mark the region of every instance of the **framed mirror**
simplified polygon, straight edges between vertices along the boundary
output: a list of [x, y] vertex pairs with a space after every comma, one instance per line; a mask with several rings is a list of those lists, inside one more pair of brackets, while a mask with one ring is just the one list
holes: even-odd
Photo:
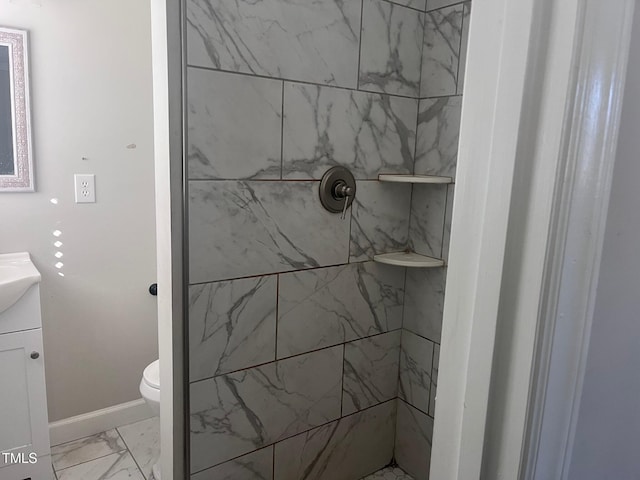
[[28, 55], [27, 35], [26, 31], [0, 27], [0, 192], [34, 192], [34, 181], [31, 134], [31, 124], [29, 90]]

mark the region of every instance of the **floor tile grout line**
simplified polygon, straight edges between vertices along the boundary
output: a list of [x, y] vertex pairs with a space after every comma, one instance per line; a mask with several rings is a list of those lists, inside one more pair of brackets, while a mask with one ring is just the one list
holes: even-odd
[[113, 430], [116, 430], [116, 428], [111, 428], [104, 431], [96, 433], [97, 434], [88, 435], [72, 440], [65, 442], [60, 443], [53, 445], [50, 446], [51, 448], [52, 449], [73, 443], [82, 441]]
[[[54, 465], [54, 471], [56, 474], [59, 472], [73, 468], [77, 467], [77, 466], [86, 464], [96, 460], [102, 459], [112, 455], [120, 454], [124, 452], [130, 453], [127, 447], [124, 449], [113, 452], [107, 453], [109, 454], [99, 456], [95, 458], [81, 462], [78, 463], [70, 466], [59, 469], [56, 470]], [[102, 433], [104, 432], [99, 432]]]
[[[123, 442], [129, 454], [137, 468], [142, 477], [146, 480], [149, 480], [143, 471], [129, 446], [128, 445], [123, 435], [120, 433], [119, 428], [126, 426], [127, 425], [124, 425], [120, 427], [116, 427], [115, 429], [120, 438]], [[133, 422], [136, 423], [138, 422]]]

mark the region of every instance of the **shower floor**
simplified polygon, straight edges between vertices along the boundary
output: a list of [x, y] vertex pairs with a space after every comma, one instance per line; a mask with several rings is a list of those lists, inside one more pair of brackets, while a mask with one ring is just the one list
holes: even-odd
[[387, 467], [375, 473], [363, 478], [362, 480], [413, 480], [413, 478], [398, 467]]

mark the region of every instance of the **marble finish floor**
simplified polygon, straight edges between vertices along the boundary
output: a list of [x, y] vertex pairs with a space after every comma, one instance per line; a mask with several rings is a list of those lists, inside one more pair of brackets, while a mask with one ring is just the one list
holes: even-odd
[[[159, 455], [159, 418], [155, 417], [74, 441], [58, 445], [52, 447], [52, 461], [56, 480], [155, 480], [151, 470]], [[361, 480], [413, 480], [413, 478], [397, 467], [387, 467]]]
[[56, 480], [153, 480], [152, 467], [159, 457], [159, 417], [152, 418], [106, 431], [95, 435], [52, 447], [52, 461]]

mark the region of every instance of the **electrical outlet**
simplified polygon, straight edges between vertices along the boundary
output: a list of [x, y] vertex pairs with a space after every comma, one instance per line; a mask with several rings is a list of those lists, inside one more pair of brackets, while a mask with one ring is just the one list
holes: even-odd
[[95, 180], [95, 174], [74, 174], [75, 194], [75, 199], [76, 203], [96, 203]]

